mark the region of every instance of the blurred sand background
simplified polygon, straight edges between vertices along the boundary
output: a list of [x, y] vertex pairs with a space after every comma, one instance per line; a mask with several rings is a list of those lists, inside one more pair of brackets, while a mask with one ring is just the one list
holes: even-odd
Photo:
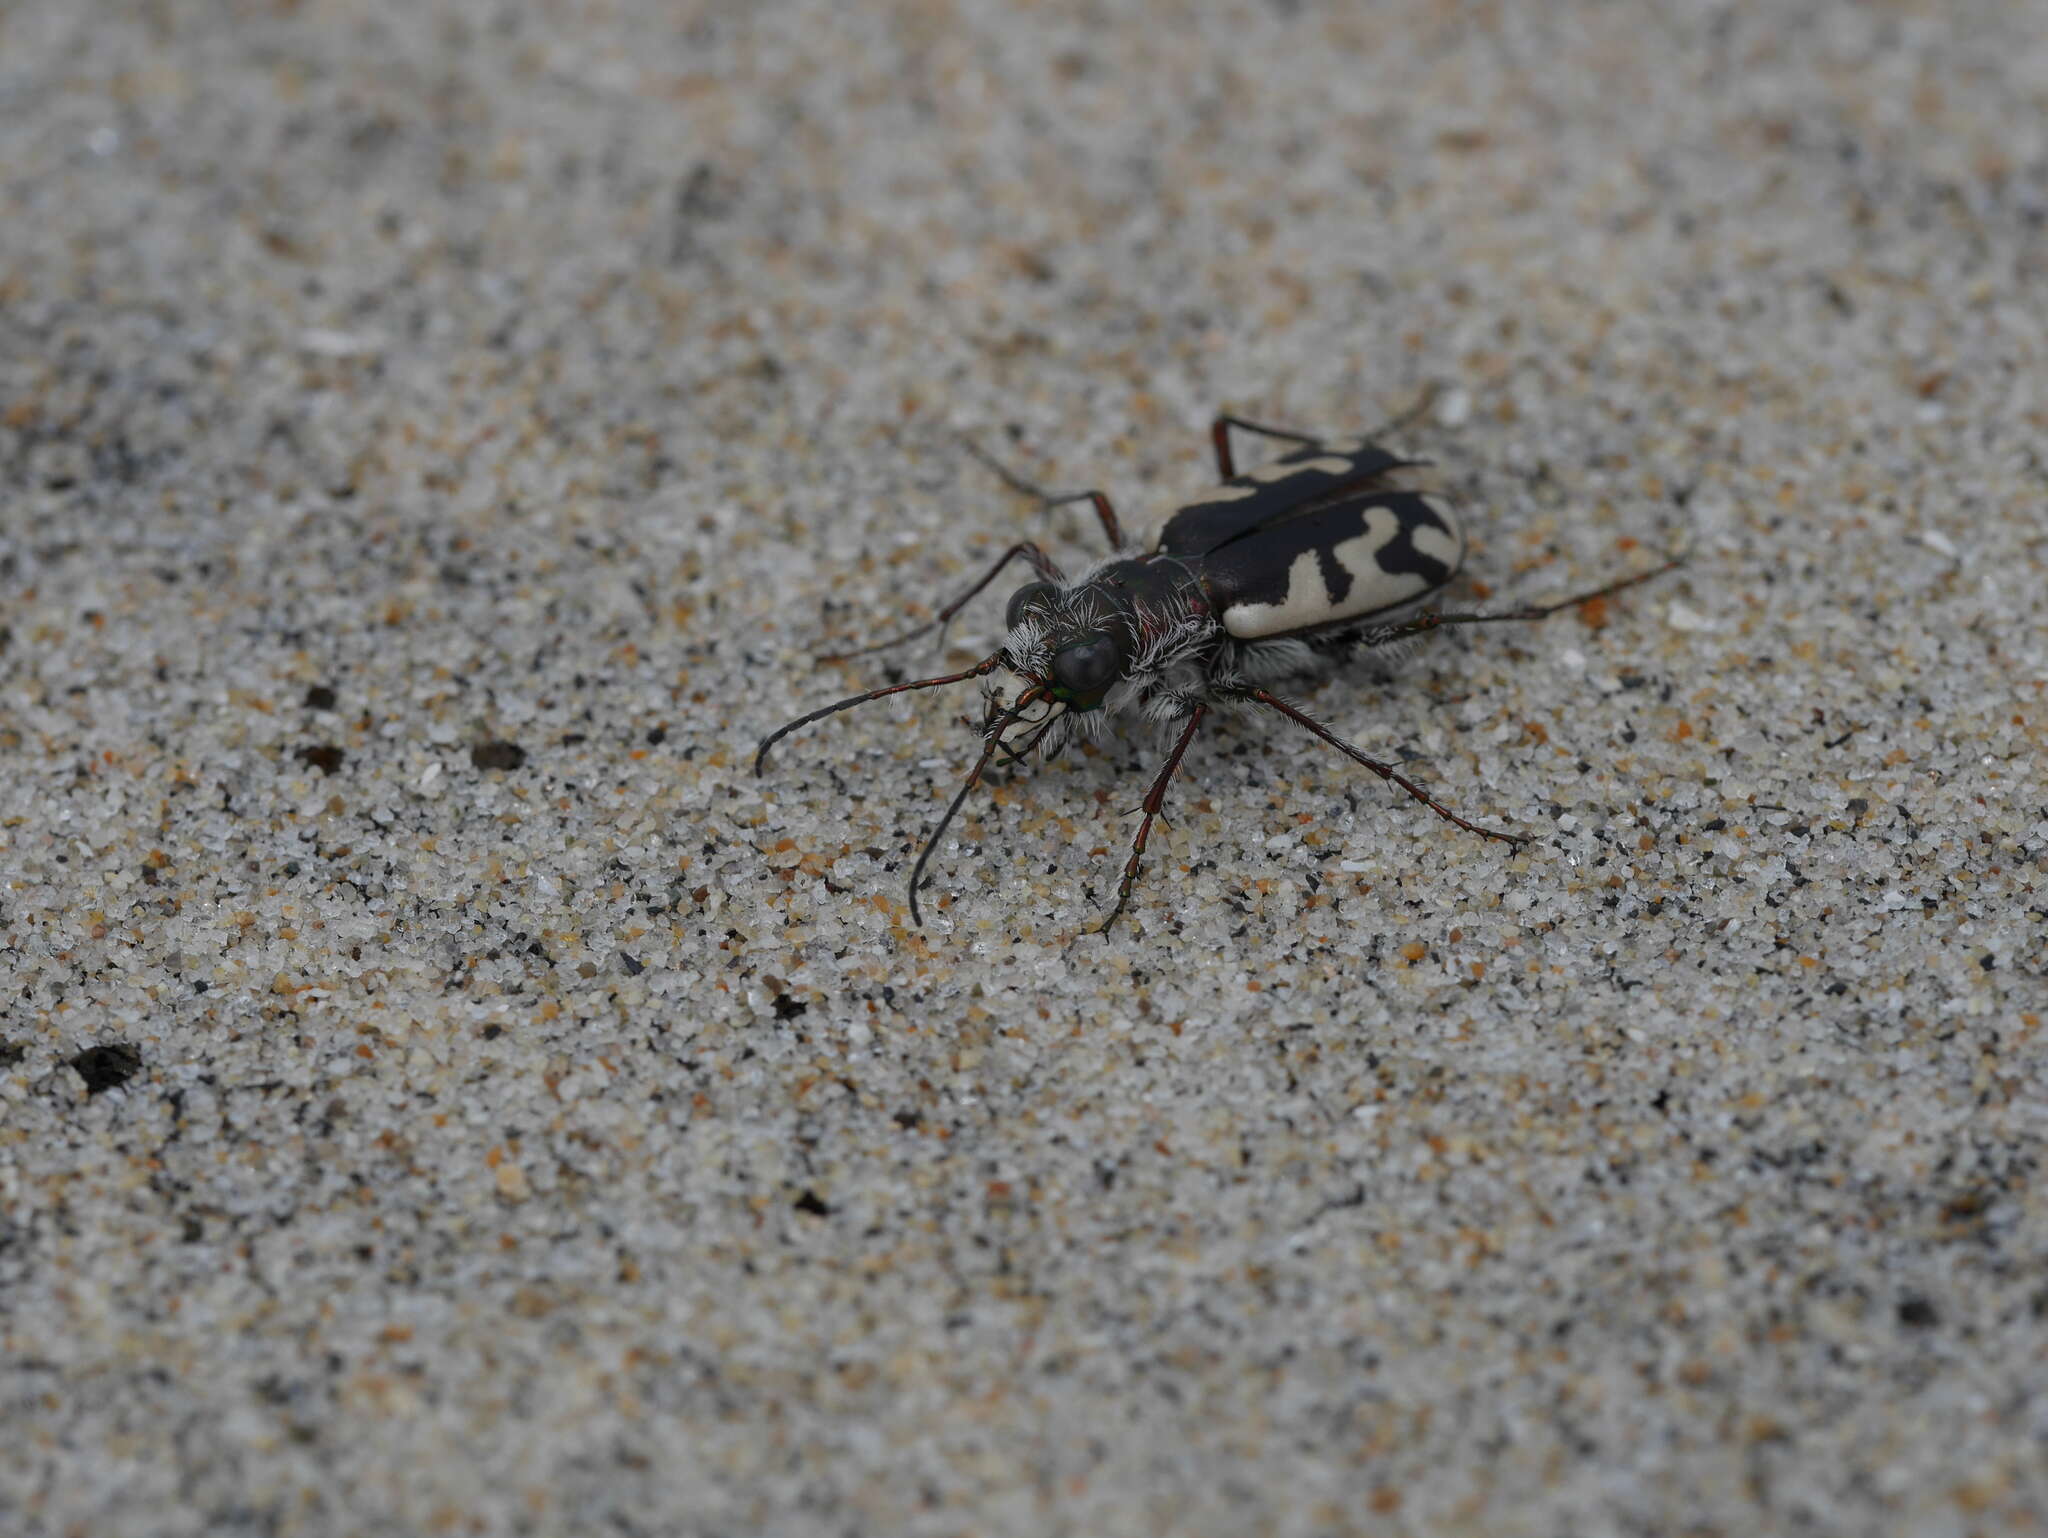
[[[2038, 4], [802, 3], [13, 3], [0, 14], [0, 1529], [12, 1534], [1541, 1535], [2016, 1534], [2048, 1531], [2048, 1199], [2043, 1196], [2048, 670], [2048, 27]], [[1122, 931], [1093, 939], [1159, 745], [1143, 736], [999, 778], [940, 848], [923, 930], [902, 902], [907, 863], [970, 759], [972, 692], [882, 703], [792, 739], [757, 783], [751, 745], [781, 719], [875, 681], [984, 654], [1001, 596], [962, 616], [949, 647], [821, 669], [812, 655], [926, 614], [1025, 530], [1085, 550], [1086, 512], [1043, 520], [962, 451], [965, 432], [1057, 487], [1103, 486], [1140, 529], [1212, 478], [1203, 428], [1219, 408], [1338, 434], [1370, 429], [1434, 384], [1442, 393], [1401, 445], [1441, 464], [1475, 532], [1459, 604], [1562, 595], [1692, 543], [1690, 567], [1589, 614], [1459, 634], [1305, 692], [1310, 706], [1475, 817], [1541, 834], [1519, 854], [1458, 834], [1299, 733], [1225, 725], [1196, 744]]]

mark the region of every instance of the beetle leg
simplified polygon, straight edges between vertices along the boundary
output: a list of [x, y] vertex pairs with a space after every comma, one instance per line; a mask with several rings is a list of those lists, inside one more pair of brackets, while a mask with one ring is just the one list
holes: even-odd
[[1682, 564], [1687, 556], [1680, 554], [1649, 570], [1626, 577], [1592, 590], [1546, 604], [1495, 613], [1423, 613], [1410, 621], [1363, 632], [1355, 644], [1361, 649], [1373, 648], [1450, 625], [1504, 622], [1528, 622], [1539, 621], [1563, 610], [1607, 596], [1648, 581]]
[[1205, 705], [1195, 705], [1166, 762], [1156, 777], [1142, 803], [1143, 815], [1120, 880], [1116, 902], [1109, 914], [1095, 932], [1106, 934], [1124, 910], [1132, 892], [1152, 825], [1162, 807], [1167, 789], [1178, 771], [1186, 752], [1207, 709]]
[[873, 653], [913, 640], [935, 629], [943, 629], [962, 608], [987, 587], [1011, 560], [1023, 556], [1044, 581], [1063, 581], [1065, 575], [1036, 544], [1026, 541], [1012, 546], [962, 595], [940, 610], [932, 619], [901, 634], [860, 648], [821, 656], [816, 660], [822, 664], [830, 664]]
[[[1234, 460], [1228, 435], [1231, 428], [1257, 435], [1305, 446], [1315, 446], [1325, 441], [1315, 437], [1250, 421], [1230, 414], [1219, 414], [1211, 424], [1211, 436], [1221, 480], [1228, 481], [1235, 478]], [[1365, 435], [1365, 441], [1371, 443], [1404, 429], [1425, 414], [1435, 402], [1439, 387], [1432, 381], [1425, 386], [1417, 401], [1370, 434]]]
[[1396, 785], [1445, 820], [1471, 833], [1515, 845], [1530, 842], [1530, 836], [1502, 832], [1475, 824], [1458, 815], [1392, 766], [1369, 756], [1331, 731], [1298, 707], [1262, 688], [1247, 686], [1230, 692], [1230, 696], [1266, 706], [1285, 716], [1388, 782]]
[[1260, 424], [1229, 414], [1220, 414], [1212, 421], [1210, 433], [1221, 480], [1228, 481], [1235, 478], [1234, 458], [1229, 439], [1229, 431], [1234, 428], [1240, 431], [1304, 446], [1314, 446], [1320, 441], [1312, 436]]
[[1072, 493], [1052, 493], [1025, 479], [989, 455], [970, 439], [963, 436], [961, 441], [971, 455], [992, 471], [1011, 489], [1040, 501], [1043, 510], [1049, 512], [1059, 507], [1085, 501], [1090, 501], [1113, 551], [1123, 549], [1124, 541], [1117, 515], [1107, 495], [1097, 489]]

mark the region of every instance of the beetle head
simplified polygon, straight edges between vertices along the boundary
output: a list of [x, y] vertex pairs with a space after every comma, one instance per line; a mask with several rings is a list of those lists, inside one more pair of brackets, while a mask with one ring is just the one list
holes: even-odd
[[1099, 588], [1035, 580], [1012, 593], [1007, 612], [1006, 665], [1068, 710], [1077, 713], [1099, 710], [1108, 692], [1132, 670], [1133, 631], [1127, 617], [1102, 600]]

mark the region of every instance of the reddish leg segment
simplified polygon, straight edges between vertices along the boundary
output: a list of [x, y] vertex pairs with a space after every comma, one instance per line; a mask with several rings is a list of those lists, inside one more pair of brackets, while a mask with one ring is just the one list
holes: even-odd
[[[1211, 435], [1221, 480], [1228, 481], [1235, 477], [1234, 458], [1229, 440], [1229, 431], [1233, 429], [1303, 446], [1314, 446], [1325, 440], [1257, 423], [1230, 414], [1221, 414], [1212, 422]], [[1369, 443], [1401, 430], [1420, 418], [1434, 404], [1438, 387], [1433, 383], [1426, 386], [1418, 401], [1366, 437]]]
[[1113, 551], [1123, 548], [1123, 538], [1118, 518], [1107, 496], [1099, 490], [1062, 494], [1051, 493], [1027, 480], [989, 455], [971, 440], [963, 437], [961, 441], [970, 453], [1014, 491], [1038, 500], [1045, 511], [1083, 501], [1090, 501]]
[[1152, 825], [1162, 806], [1167, 789], [1178, 770], [1200, 723], [1208, 708], [1199, 704], [1194, 709], [1163, 767], [1152, 784], [1142, 804], [1143, 815], [1120, 880], [1116, 903], [1096, 933], [1107, 933], [1124, 910], [1132, 892]]

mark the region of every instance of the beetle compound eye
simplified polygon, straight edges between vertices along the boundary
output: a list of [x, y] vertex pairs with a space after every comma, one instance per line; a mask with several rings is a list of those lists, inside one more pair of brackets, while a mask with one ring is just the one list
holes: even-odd
[[1063, 695], [1085, 699], [1101, 694], [1114, 682], [1120, 672], [1120, 657], [1114, 642], [1108, 635], [1099, 635], [1061, 649], [1053, 658], [1052, 670], [1055, 686]]
[[1008, 601], [1005, 624], [1007, 628], [1013, 628], [1025, 618], [1029, 610], [1040, 605], [1042, 600], [1055, 591], [1055, 584], [1043, 581], [1036, 581], [1019, 588]]

